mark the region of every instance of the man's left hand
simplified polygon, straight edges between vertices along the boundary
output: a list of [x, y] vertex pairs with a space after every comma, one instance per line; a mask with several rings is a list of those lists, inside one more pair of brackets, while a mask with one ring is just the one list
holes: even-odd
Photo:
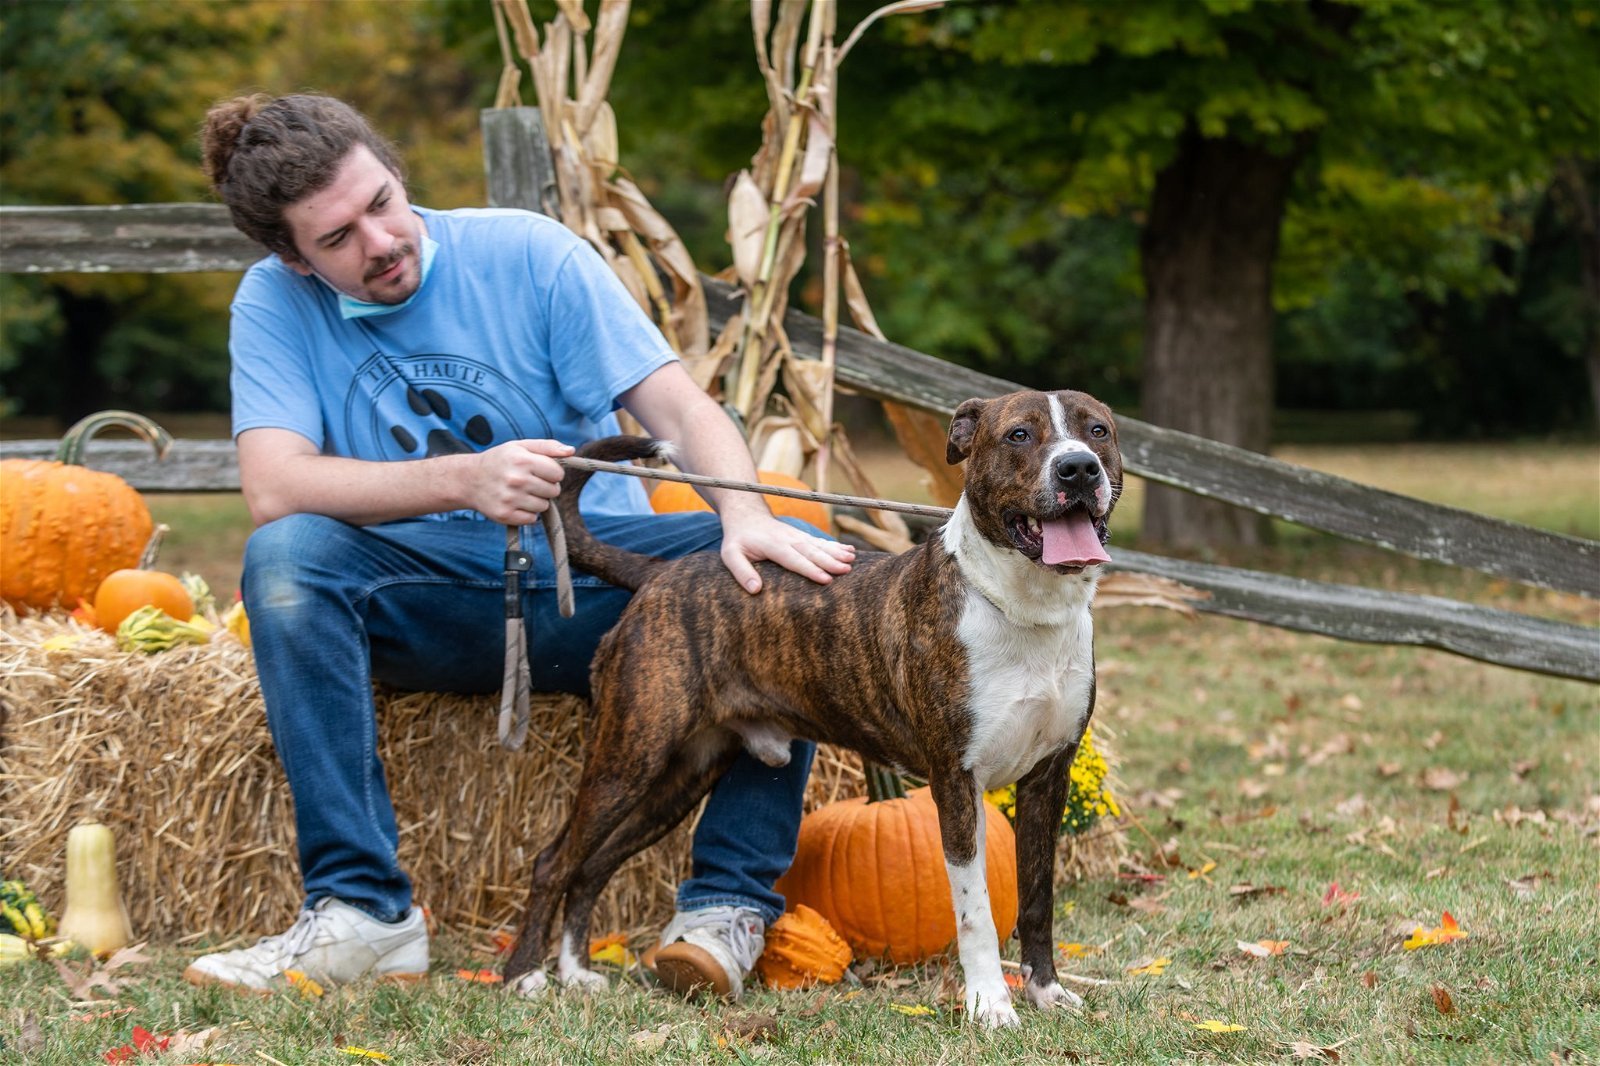
[[770, 515], [753, 511], [749, 514], [725, 515], [723, 519], [724, 534], [721, 549], [721, 559], [742, 587], [753, 594], [761, 591], [762, 581], [753, 564], [759, 561], [770, 561], [820, 584], [829, 584], [834, 576], [850, 572], [856, 553], [853, 546], [811, 535]]

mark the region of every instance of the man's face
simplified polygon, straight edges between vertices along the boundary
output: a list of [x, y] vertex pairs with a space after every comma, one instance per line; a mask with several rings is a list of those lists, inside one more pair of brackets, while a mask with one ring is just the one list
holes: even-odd
[[404, 302], [417, 290], [421, 280], [420, 247], [423, 229], [419, 217], [412, 212], [402, 182], [364, 146], [358, 145], [345, 158], [329, 186], [290, 205], [284, 212], [300, 259], [284, 261], [301, 275], [316, 274], [339, 291], [362, 301], [392, 305]]

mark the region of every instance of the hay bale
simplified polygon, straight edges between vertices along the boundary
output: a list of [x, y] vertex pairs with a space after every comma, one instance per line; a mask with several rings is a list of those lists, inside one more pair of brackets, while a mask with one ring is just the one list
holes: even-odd
[[[159, 940], [272, 932], [288, 926], [301, 899], [289, 792], [272, 747], [250, 652], [230, 637], [151, 655], [120, 652], [110, 637], [57, 614], [22, 618], [0, 608], [0, 850], [6, 876], [26, 878], [53, 911], [61, 908], [65, 834], [80, 818], [97, 817], [116, 833], [119, 877], [137, 937]], [[378, 690], [379, 741], [400, 828], [400, 860], [415, 882], [417, 898], [443, 927], [474, 930], [514, 926], [521, 915], [532, 858], [565, 819], [582, 757], [586, 704], [572, 697], [535, 697], [526, 750], [505, 752], [496, 741], [497, 697]], [[657, 929], [671, 916], [676, 885], [688, 875], [692, 818], [620, 870], [596, 906], [594, 930], [638, 934]], [[808, 792], [808, 808], [864, 792], [859, 757], [826, 747], [819, 755]], [[1114, 865], [1122, 835], [1117, 832], [1064, 842], [1059, 867], [1070, 876]]]

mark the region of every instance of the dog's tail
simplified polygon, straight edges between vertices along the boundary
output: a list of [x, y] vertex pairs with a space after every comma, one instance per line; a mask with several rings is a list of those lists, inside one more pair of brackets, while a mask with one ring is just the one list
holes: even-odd
[[[555, 502], [561, 518], [567, 544], [569, 560], [572, 565], [618, 587], [636, 591], [665, 560], [629, 551], [596, 539], [588, 529], [578, 507], [581, 491], [596, 471], [571, 469], [564, 475], [561, 491]], [[620, 435], [598, 439], [580, 446], [576, 453], [578, 457], [614, 462], [620, 462], [648, 458], [670, 458], [672, 446], [669, 442], [644, 437]]]

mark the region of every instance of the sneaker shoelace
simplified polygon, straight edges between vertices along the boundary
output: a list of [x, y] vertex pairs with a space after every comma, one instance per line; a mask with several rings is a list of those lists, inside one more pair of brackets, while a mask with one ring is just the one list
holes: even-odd
[[707, 930], [728, 946], [735, 960], [746, 973], [753, 967], [764, 946], [764, 925], [753, 911], [735, 908], [711, 907], [685, 913], [680, 917], [683, 923], [678, 937], [685, 940], [690, 931]]
[[319, 915], [314, 910], [306, 909], [300, 911], [294, 924], [285, 933], [262, 937], [253, 950], [257, 952], [272, 952], [279, 961], [292, 960], [309, 949], [316, 935]]

